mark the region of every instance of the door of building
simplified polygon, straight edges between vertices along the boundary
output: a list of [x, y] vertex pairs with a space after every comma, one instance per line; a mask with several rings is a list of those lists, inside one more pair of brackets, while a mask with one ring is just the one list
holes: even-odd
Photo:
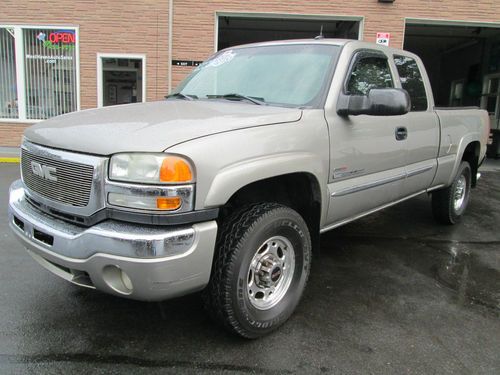
[[144, 67], [144, 58], [141, 56], [115, 55], [106, 55], [102, 54], [98, 56], [98, 107], [122, 104], [126, 104], [144, 101], [145, 82]]

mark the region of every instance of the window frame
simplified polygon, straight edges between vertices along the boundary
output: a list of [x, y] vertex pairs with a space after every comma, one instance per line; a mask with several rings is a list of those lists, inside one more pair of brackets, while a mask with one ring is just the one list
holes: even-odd
[[25, 77], [26, 77], [26, 68], [25, 64], [26, 58], [24, 48], [24, 35], [23, 30], [30, 29], [52, 29], [73, 30], [75, 33], [75, 70], [76, 78], [75, 82], [76, 86], [76, 111], [81, 111], [81, 102], [80, 63], [80, 43], [79, 26], [63, 24], [58, 25], [48, 24], [50, 25], [32, 24], [0, 24], [0, 28], [13, 29], [15, 38], [14, 45], [14, 52], [16, 64], [16, 78], [18, 102], [18, 118], [0, 118], [0, 123], [14, 123], [31, 124], [40, 122], [46, 119], [27, 119], [27, 97]]

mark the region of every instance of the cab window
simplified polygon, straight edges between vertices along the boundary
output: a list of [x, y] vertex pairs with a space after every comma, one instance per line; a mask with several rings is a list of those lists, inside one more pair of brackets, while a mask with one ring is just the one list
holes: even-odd
[[392, 88], [394, 85], [392, 77], [387, 59], [383, 57], [370, 56], [368, 57], [364, 57], [357, 61], [350, 75], [347, 87], [347, 94], [354, 95], [367, 95], [371, 89], [375, 89]]
[[416, 61], [412, 58], [405, 56], [399, 56], [394, 56], [394, 60], [400, 79], [403, 90], [404, 89], [409, 93], [411, 100], [411, 111], [426, 111], [428, 106], [427, 97], [423, 80]]

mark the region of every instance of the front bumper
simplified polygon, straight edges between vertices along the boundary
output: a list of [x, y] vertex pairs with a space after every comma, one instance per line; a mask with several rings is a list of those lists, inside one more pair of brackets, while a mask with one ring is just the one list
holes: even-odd
[[86, 229], [55, 218], [35, 208], [27, 201], [22, 182], [18, 180], [10, 187], [9, 210], [9, 224], [14, 233], [27, 249], [31, 256], [51, 272], [73, 283], [112, 294], [139, 300], [161, 300], [187, 294], [204, 288], [209, 280], [217, 230], [216, 221], [209, 221], [188, 226], [171, 227], [159, 226], [148, 226], [108, 220]]

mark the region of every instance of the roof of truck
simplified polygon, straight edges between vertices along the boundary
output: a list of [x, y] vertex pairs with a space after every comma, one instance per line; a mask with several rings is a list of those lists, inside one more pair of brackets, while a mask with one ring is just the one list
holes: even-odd
[[234, 46], [225, 49], [233, 49], [251, 47], [270, 46], [279, 45], [308, 44], [331, 45], [344, 46], [348, 44], [353, 46], [355, 50], [356, 49], [368, 48], [369, 49], [377, 49], [385, 51], [388, 53], [397, 53], [412, 54], [407, 51], [400, 49], [381, 45], [370, 42], [366, 42], [357, 40], [347, 39], [342, 39], [322, 38], [316, 37], [318, 38], [306, 39], [299, 39], [281, 40], [261, 42]]
[[315, 37], [317, 38], [305, 39], [296, 39], [278, 40], [259, 42], [237, 46], [234, 47], [260, 46], [276, 45], [291, 44], [317, 44], [344, 45], [350, 42], [357, 42], [357, 40], [343, 39], [337, 39], [325, 38]]

